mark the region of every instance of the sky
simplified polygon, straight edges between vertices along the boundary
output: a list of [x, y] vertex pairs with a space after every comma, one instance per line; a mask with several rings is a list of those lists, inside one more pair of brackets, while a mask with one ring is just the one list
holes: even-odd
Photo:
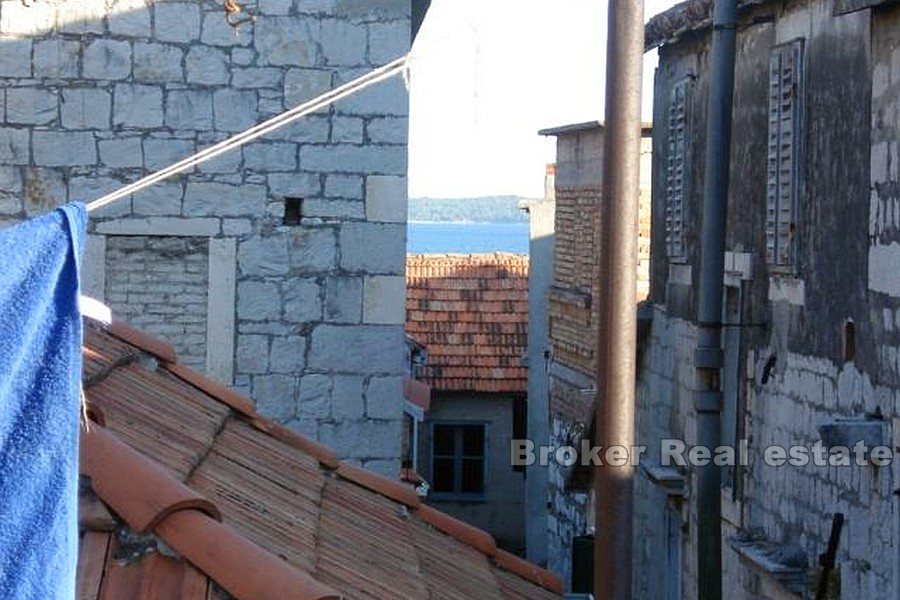
[[[543, 195], [545, 165], [555, 161], [555, 139], [538, 136], [538, 129], [602, 119], [604, 108], [606, 25], [608, 5], [607, 0], [435, 0], [413, 49], [410, 89], [410, 197], [457, 198], [502, 195], [537, 197]], [[644, 55], [644, 120], [651, 118], [653, 72], [657, 63], [655, 51]], [[678, 0], [645, 0], [645, 19], [675, 4]]]

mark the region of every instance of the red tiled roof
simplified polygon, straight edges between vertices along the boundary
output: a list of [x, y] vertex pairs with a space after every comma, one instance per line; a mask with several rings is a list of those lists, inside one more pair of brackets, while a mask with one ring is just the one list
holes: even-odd
[[527, 347], [528, 305], [528, 257], [523, 255], [497, 253], [461, 255], [408, 255], [407, 260], [407, 334], [427, 348], [426, 378], [434, 389], [444, 391], [523, 392], [527, 389], [527, 370], [521, 363]]
[[[555, 575], [498, 550], [492, 536], [424, 505], [410, 486], [343, 463], [328, 448], [259, 416], [248, 399], [180, 365], [169, 346], [133, 329], [117, 325], [106, 329], [89, 322], [85, 329], [84, 384], [92, 416], [100, 423], [90, 423], [83, 432], [81, 442], [83, 484], [80, 500], [80, 547], [77, 596], [79, 600], [140, 598], [162, 600], [364, 598], [558, 598], [562, 584]], [[155, 368], [147, 353], [159, 359]]]

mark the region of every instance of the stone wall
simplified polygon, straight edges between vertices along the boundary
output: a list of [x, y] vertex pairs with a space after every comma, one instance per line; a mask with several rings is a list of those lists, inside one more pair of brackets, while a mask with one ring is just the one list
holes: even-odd
[[[250, 394], [263, 412], [338, 449], [343, 456], [393, 474], [399, 466], [402, 380], [408, 102], [403, 81], [397, 78], [349, 98], [332, 107], [92, 215], [85, 284], [95, 296], [109, 290], [111, 303], [129, 318], [145, 311], [114, 296], [134, 274], [127, 264], [115, 265], [123, 237], [209, 239], [208, 271], [199, 270], [191, 285], [206, 285], [206, 341], [194, 344], [195, 331], [166, 335], [200, 367], [200, 347], [206, 343], [206, 371]], [[69, 200], [91, 200], [394, 59], [409, 50], [410, 8], [408, 0], [259, 0], [242, 3], [255, 20], [233, 29], [226, 24], [221, 3], [126, 0], [40, 0], [30, 3], [0, 1], [0, 102], [4, 106], [0, 138], [0, 211], [4, 220], [18, 220]], [[285, 198], [303, 199], [299, 225], [284, 223]], [[155, 287], [177, 284], [155, 272]]]
[[[773, 466], [763, 460], [766, 447], [814, 446], [820, 439], [819, 426], [836, 418], [866, 419], [879, 414], [882, 443], [896, 450], [900, 409], [900, 328], [897, 320], [900, 298], [894, 283], [900, 262], [893, 253], [898, 182], [896, 151], [900, 41], [897, 36], [900, 10], [888, 7], [835, 16], [829, 0], [772, 4], [744, 9], [738, 34], [731, 181], [726, 249], [726, 286], [741, 293], [740, 319], [729, 321], [727, 331], [739, 332], [739, 343], [725, 348], [725, 361], [738, 365], [724, 385], [737, 388], [738, 415], [731, 424], [748, 444], [748, 465], [723, 482], [722, 507], [724, 583], [727, 598], [797, 598], [769, 560], [756, 560], [734, 540], [752, 540], [784, 564], [793, 564], [813, 578], [819, 554], [826, 548], [832, 516], [841, 511], [846, 519], [838, 552], [839, 598], [897, 598], [900, 521], [896, 507], [897, 462], [887, 467]], [[654, 449], [662, 437], [682, 439], [689, 445], [696, 440], [693, 403], [697, 386], [691, 356], [696, 343], [696, 279], [699, 266], [699, 224], [693, 219], [702, 204], [702, 151], [705, 146], [706, 34], [663, 46], [656, 85], [655, 119], [664, 116], [672, 84], [693, 73], [696, 91], [691, 133], [695, 153], [687, 171], [695, 184], [685, 201], [687, 264], [670, 264], [665, 257], [663, 195], [667, 132], [664, 127], [655, 131], [654, 199], [652, 292], [653, 320], [650, 341], [640, 369], [637, 424], [638, 442]], [[800, 262], [790, 273], [767, 265], [765, 251], [767, 119], [769, 57], [774, 45], [804, 39], [805, 89], [797, 92], [804, 110], [800, 206], [795, 220]], [[641, 474], [637, 480], [635, 527], [635, 591], [639, 597], [660, 597], [665, 586], [679, 584], [682, 598], [696, 598], [696, 489], [691, 468], [684, 469], [688, 497], [669, 494]], [[681, 518], [682, 543], [674, 553], [663, 516], [674, 509]], [[665, 566], [673, 555], [682, 565], [676, 574]]]

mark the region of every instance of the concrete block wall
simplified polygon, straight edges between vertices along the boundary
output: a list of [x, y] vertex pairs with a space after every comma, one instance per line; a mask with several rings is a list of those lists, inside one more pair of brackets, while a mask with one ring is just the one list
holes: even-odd
[[[167, 335], [192, 363], [206, 370], [251, 395], [263, 412], [336, 448], [344, 457], [393, 475], [399, 467], [403, 356], [403, 301], [405, 244], [408, 101], [404, 83], [400, 78], [381, 84], [180, 176], [123, 200], [92, 216], [93, 251], [85, 276], [119, 311], [131, 318], [149, 314], [144, 305], [128, 296], [132, 276], [153, 264], [171, 264], [169, 244], [196, 244], [196, 253], [207, 254], [190, 285], [208, 286], [196, 316], [206, 327], [206, 340], [198, 343], [199, 329]], [[354, 78], [409, 51], [410, 7], [408, 0], [253, 0], [241, 3], [256, 19], [235, 29], [226, 24], [222, 4], [157, 0], [67, 0], [0, 3], [0, 220], [15, 221], [70, 200], [90, 200]], [[302, 198], [302, 219], [298, 226], [283, 225], [285, 198]], [[122, 262], [123, 244], [137, 237], [147, 238], [144, 248]], [[160, 290], [177, 282], [156, 270], [148, 284]]]

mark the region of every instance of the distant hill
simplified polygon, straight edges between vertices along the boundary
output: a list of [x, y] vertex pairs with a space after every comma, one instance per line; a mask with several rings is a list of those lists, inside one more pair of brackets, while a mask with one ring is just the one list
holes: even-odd
[[517, 206], [521, 198], [514, 196], [492, 196], [488, 197], [454, 199], [410, 198], [408, 217], [410, 221], [461, 222], [488, 222], [492, 223], [511, 222], [527, 222], [527, 214]]

